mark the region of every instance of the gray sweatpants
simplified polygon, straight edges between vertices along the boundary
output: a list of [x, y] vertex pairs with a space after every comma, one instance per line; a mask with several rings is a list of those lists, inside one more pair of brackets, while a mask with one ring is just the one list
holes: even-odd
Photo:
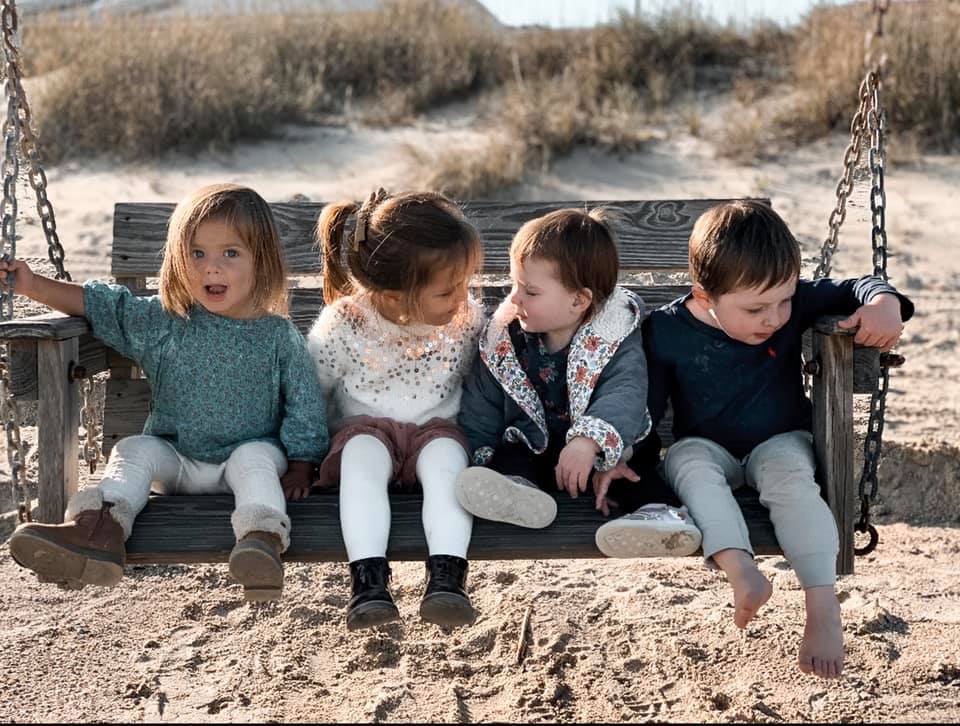
[[722, 446], [708, 439], [693, 437], [681, 439], [669, 448], [664, 463], [667, 480], [689, 512], [702, 533], [704, 557], [709, 560], [717, 551], [733, 548], [753, 553], [746, 524], [732, 491], [746, 483], [758, 492], [760, 501], [768, 510], [779, 543], [803, 588], [835, 584], [839, 540], [835, 520], [815, 480], [815, 462], [811, 433], [804, 431], [793, 431], [775, 436], [760, 444], [740, 461]]

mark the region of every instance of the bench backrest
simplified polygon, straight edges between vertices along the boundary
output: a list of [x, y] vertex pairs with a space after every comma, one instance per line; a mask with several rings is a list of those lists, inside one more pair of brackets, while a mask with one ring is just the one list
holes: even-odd
[[[642, 273], [686, 272], [689, 235], [696, 220], [705, 210], [725, 200], [691, 200], [625, 201], [502, 202], [473, 202], [463, 205], [466, 216], [479, 230], [484, 241], [484, 282], [480, 295], [489, 308], [504, 297], [509, 287], [506, 277], [509, 269], [508, 251], [513, 235], [524, 222], [555, 210], [570, 207], [588, 209], [604, 206], [612, 212], [611, 224], [618, 243], [621, 265], [621, 283], [642, 295], [649, 311], [675, 298], [688, 288], [671, 275]], [[119, 281], [135, 289], [149, 289], [149, 279], [158, 276], [169, 218], [175, 205], [168, 203], [119, 203], [115, 207], [111, 273]], [[291, 280], [290, 316], [300, 330], [305, 333], [323, 305], [320, 283], [322, 268], [313, 233], [322, 203], [271, 203], [280, 232]], [[117, 376], [108, 384], [104, 426], [104, 451], [108, 451], [119, 438], [141, 432], [150, 397], [145, 381]], [[669, 418], [660, 425], [661, 437], [670, 442]]]

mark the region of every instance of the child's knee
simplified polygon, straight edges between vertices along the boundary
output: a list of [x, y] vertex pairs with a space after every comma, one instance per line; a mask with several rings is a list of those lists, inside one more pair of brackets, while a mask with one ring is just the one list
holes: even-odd
[[275, 445], [261, 441], [252, 441], [239, 445], [231, 454], [226, 463], [225, 470], [225, 478], [230, 481], [237, 477], [243, 477], [254, 471], [269, 471], [275, 473], [278, 478], [286, 472], [287, 464], [286, 458], [282, 451]]
[[668, 480], [674, 488], [682, 487], [688, 480], [695, 479], [701, 484], [711, 482], [727, 484], [723, 466], [716, 451], [717, 445], [705, 439], [690, 437], [678, 441], [668, 449], [664, 462], [664, 469]]

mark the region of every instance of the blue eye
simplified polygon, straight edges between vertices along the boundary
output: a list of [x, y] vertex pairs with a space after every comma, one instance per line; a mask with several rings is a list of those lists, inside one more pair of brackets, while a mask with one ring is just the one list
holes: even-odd
[[192, 257], [195, 259], [199, 259], [204, 257], [204, 251], [199, 249], [194, 249], [190, 251], [191, 258]]
[[224, 251], [224, 256], [231, 258], [239, 257], [240, 252], [235, 249], [229, 248]]

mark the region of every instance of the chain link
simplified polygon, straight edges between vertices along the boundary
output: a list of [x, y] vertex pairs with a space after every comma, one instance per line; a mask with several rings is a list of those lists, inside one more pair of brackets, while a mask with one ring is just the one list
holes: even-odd
[[[16, 224], [18, 213], [16, 189], [19, 172], [19, 152], [22, 139], [22, 127], [19, 114], [22, 98], [22, 87], [19, 80], [17, 45], [17, 14], [12, 0], [4, 0], [0, 9], [0, 26], [4, 59], [4, 93], [7, 104], [7, 112], [2, 128], [4, 143], [4, 154], [2, 166], [3, 194], [0, 203], [0, 255], [8, 261], [16, 258]], [[21, 437], [19, 408], [11, 392], [9, 343], [0, 346], [0, 415], [5, 431], [12, 492], [17, 503], [19, 522], [31, 520], [30, 498], [25, 480], [26, 471], [24, 450]], [[0, 304], [0, 319], [8, 320], [13, 318], [13, 310], [15, 275], [7, 274]]]
[[[56, 279], [70, 281], [71, 277], [64, 267], [65, 253], [58, 236], [54, 211], [47, 194], [47, 179], [41, 164], [37, 140], [32, 128], [32, 115], [23, 86], [18, 37], [18, 17], [15, 0], [3, 0], [0, 4], [0, 43], [3, 51], [4, 93], [7, 104], [6, 115], [2, 128], [4, 154], [2, 166], [3, 190], [0, 206], [0, 254], [5, 260], [16, 259], [17, 184], [22, 156], [27, 168], [27, 177], [36, 197], [36, 206], [47, 243], [49, 259], [56, 269]], [[25, 479], [24, 453], [20, 432], [20, 414], [10, 386], [10, 344], [2, 344], [0, 348], [0, 413], [6, 433], [8, 458], [14, 495], [17, 499], [20, 521], [28, 521], [32, 515]], [[7, 275], [5, 289], [0, 294], [0, 319], [9, 320], [13, 318], [15, 276]]]
[[[886, 60], [885, 54], [876, 57], [877, 47], [873, 40], [883, 37], [883, 20], [890, 7], [890, 0], [872, 0], [872, 8], [875, 24], [866, 36], [864, 61], [867, 71], [858, 92], [859, 106], [851, 124], [851, 140], [843, 156], [844, 171], [837, 186], [837, 203], [828, 221], [829, 233], [823, 244], [814, 279], [829, 275], [837, 245], [839, 229], [846, 217], [846, 203], [853, 189], [853, 176], [860, 159], [865, 138], [869, 139], [868, 163], [871, 175], [870, 205], [871, 211], [871, 239], [873, 274], [887, 281], [887, 257], [885, 174], [885, 115], [880, 97], [882, 68]], [[864, 442], [864, 461], [858, 488], [861, 515], [854, 530], [870, 535], [868, 544], [854, 550], [859, 555], [865, 555], [874, 550], [878, 542], [878, 531], [870, 523], [870, 507], [878, 492], [877, 471], [881, 455], [886, 399], [889, 388], [889, 369], [882, 360], [876, 386], [872, 392], [868, 424]]]
[[94, 474], [101, 457], [101, 450], [97, 440], [99, 429], [99, 418], [93, 403], [93, 379], [89, 377], [83, 380], [81, 392], [82, 396], [81, 421], [86, 433], [86, 438], [83, 448], [83, 457], [88, 465], [90, 475]]
[[[874, 75], [875, 79], [871, 89], [871, 106], [866, 118], [871, 140], [869, 159], [871, 174], [870, 206], [871, 210], [871, 236], [873, 275], [888, 280], [887, 263], [886, 206], [885, 183], [885, 116], [880, 96], [879, 67]], [[864, 443], [864, 459], [858, 490], [861, 505], [860, 519], [855, 528], [858, 532], [871, 534], [868, 545], [857, 550], [857, 554], [867, 554], [875, 548], [877, 541], [876, 529], [870, 524], [870, 507], [878, 492], [879, 486], [877, 472], [882, 450], [882, 437], [884, 425], [886, 399], [889, 388], [889, 368], [881, 364], [876, 386], [872, 392], [868, 425]]]
[[20, 434], [20, 418], [19, 409], [10, 391], [9, 362], [6, 345], [0, 354], [0, 418], [3, 422], [6, 435], [7, 454], [13, 491], [18, 508], [18, 517], [20, 522], [32, 521], [30, 499], [25, 479], [26, 471], [24, 449]]

